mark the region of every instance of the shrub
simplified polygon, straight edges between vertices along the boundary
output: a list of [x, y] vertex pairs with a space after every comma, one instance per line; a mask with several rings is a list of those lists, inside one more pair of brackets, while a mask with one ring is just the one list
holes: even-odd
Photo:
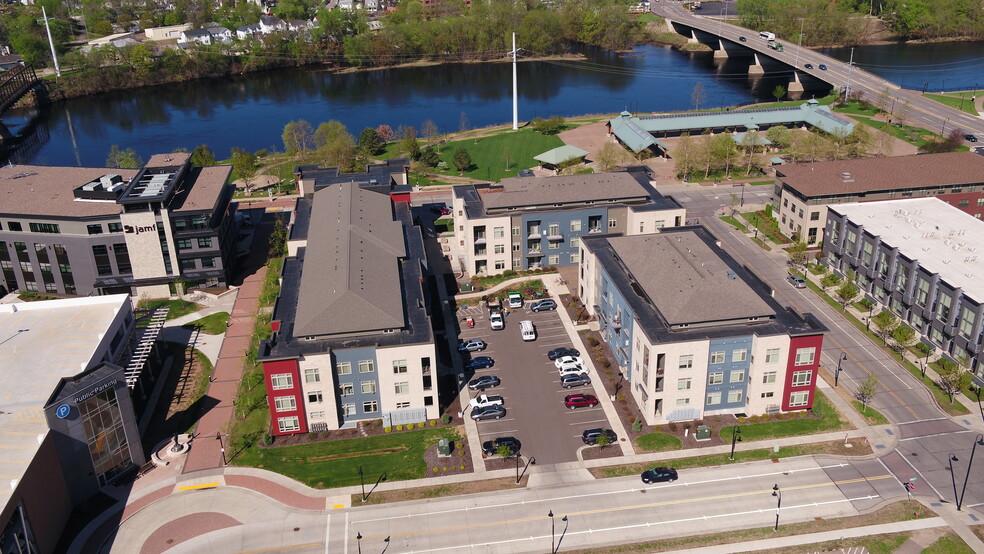
[[667, 425], [668, 430], [672, 433], [672, 432], [676, 432], [676, 426], [675, 422], [669, 422]]
[[638, 419], [637, 419], [633, 422], [632, 427], [632, 431], [637, 433], [641, 431], [643, 426], [642, 421]]
[[443, 466], [442, 469], [442, 471], [447, 471], [448, 468], [445, 466]]
[[441, 416], [441, 421], [445, 424], [450, 424], [452, 420], [452, 416], [446, 413]]
[[440, 470], [436, 467], [432, 468], [432, 470], [435, 474], [436, 473]]
[[396, 425], [395, 429], [397, 430], [395, 431], [401, 431], [403, 430], [403, 426], [401, 425]]
[[746, 418], [744, 417], [738, 417], [737, 419], [737, 423], [742, 424], [746, 422]]
[[597, 346], [599, 343], [598, 339], [593, 335], [589, 335], [587, 340], [589, 344], [593, 347], [593, 346]]
[[462, 465], [459, 466], [460, 471], [461, 470], [465, 470], [466, 466], [462, 464]]
[[430, 420], [429, 422], [429, 426], [433, 427], [436, 426], [437, 422], [436, 420]]
[[508, 278], [514, 277], [518, 275], [517, 271], [510, 269], [511, 270], [506, 270], [502, 272], [501, 276]]
[[262, 441], [263, 445], [268, 446], [272, 445], [274, 442], [274, 437], [272, 434], [266, 433], [268, 434], [265, 434]]
[[759, 417], [758, 415], [753, 415], [748, 418], [748, 422], [751, 423], [758, 423], [760, 418]]
[[606, 368], [610, 368], [611, 367], [611, 363], [606, 357], [603, 362], [603, 366]]
[[415, 426], [414, 425], [413, 423], [409, 423], [411, 424], [407, 424], [406, 429], [407, 430], [413, 430]]
[[391, 433], [392, 429], [391, 427], [387, 426], [388, 427], [384, 427], [384, 433]]

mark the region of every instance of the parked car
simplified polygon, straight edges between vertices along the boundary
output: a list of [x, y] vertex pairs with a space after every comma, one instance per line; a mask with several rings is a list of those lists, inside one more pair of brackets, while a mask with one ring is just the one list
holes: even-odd
[[489, 315], [490, 326], [492, 330], [500, 330], [504, 329], [504, 318], [502, 314], [498, 312], [494, 312]]
[[531, 311], [536, 312], [551, 310], [555, 310], [557, 307], [557, 303], [552, 299], [544, 299], [532, 303], [530, 307]]
[[507, 437], [499, 437], [492, 440], [483, 442], [483, 454], [486, 456], [492, 456], [498, 454], [500, 448], [504, 446], [509, 449], [509, 453], [506, 457], [510, 457], [519, 454], [521, 449], [521, 442], [514, 437], [505, 436]]
[[827, 66], [823, 64], [821, 64], [817, 67], [821, 70], [827, 70]]
[[488, 388], [494, 388], [500, 385], [501, 381], [499, 377], [492, 375], [485, 375], [469, 381], [468, 386], [470, 390], [474, 390], [483, 391]]
[[470, 352], [481, 351], [485, 349], [487, 345], [483, 340], [479, 339], [468, 339], [470, 340], [461, 342], [458, 346], [458, 352]]
[[593, 445], [597, 444], [598, 439], [602, 434], [606, 435], [609, 443], [613, 443], [617, 441], [618, 438], [616, 433], [611, 429], [594, 428], [583, 431], [582, 436], [582, 441], [588, 445]]
[[507, 294], [507, 304], [509, 308], [521, 308], [524, 302], [521, 294], [517, 292], [511, 292]]
[[443, 204], [439, 204], [431, 207], [432, 212], [438, 215], [444, 216], [445, 215], [449, 215], [453, 212], [447, 205]]
[[562, 357], [569, 356], [578, 356], [581, 354], [577, 349], [569, 347], [561, 347], [548, 352], [548, 359], [555, 360]]
[[587, 369], [579, 365], [575, 364], [571, 364], [562, 367], [558, 369], [558, 374], [562, 377], [569, 374], [579, 374], [586, 373], [589, 371]]
[[678, 479], [678, 475], [675, 469], [668, 467], [655, 467], [645, 471], [641, 474], [641, 478], [644, 483], [649, 484], [660, 482], [671, 482]]
[[804, 66], [807, 69], [812, 69], [814, 68], [813, 64], [809, 63], [805, 63]]
[[592, 382], [586, 373], [575, 373], [568, 373], [561, 376], [561, 384], [563, 388], [570, 388], [584, 385], [588, 385]]
[[476, 408], [471, 410], [470, 417], [476, 421], [480, 421], [490, 419], [500, 419], [506, 415], [506, 409], [499, 405], [492, 405], [481, 408]]
[[484, 369], [493, 367], [495, 362], [491, 357], [487, 356], [479, 356], [466, 363], [464, 368], [471, 370]]
[[744, 42], [748, 41], [747, 40], [746, 37], [742, 36], [739, 36], [739, 41]]
[[964, 137], [967, 141], [972, 142], [978, 142], [976, 135], [972, 134], [968, 134], [964, 135]]
[[572, 364], [583, 365], [583, 359], [577, 356], [565, 356], [554, 360], [555, 365], [558, 369], [567, 364]]
[[500, 395], [493, 395], [481, 394], [470, 400], [469, 405], [473, 408], [483, 408], [489, 406], [497, 405], [500, 406], [504, 404], [504, 398]]
[[599, 403], [598, 398], [593, 395], [587, 394], [572, 394], [565, 397], [565, 407], [573, 410], [580, 407], [594, 407]]
[[804, 279], [800, 277], [793, 275], [787, 275], [787, 281], [792, 284], [796, 288], [806, 288], [806, 283]]

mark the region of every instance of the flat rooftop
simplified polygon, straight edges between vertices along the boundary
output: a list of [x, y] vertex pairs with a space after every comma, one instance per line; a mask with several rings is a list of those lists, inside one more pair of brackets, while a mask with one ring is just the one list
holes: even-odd
[[827, 208], [847, 217], [854, 223], [863, 227], [865, 232], [877, 237], [888, 246], [898, 248], [901, 254], [915, 261], [929, 272], [939, 274], [943, 280], [952, 286], [961, 288], [965, 294], [978, 302], [984, 301], [984, 222], [937, 198], [928, 197], [863, 203], [850, 203], [831, 205]]
[[[42, 409], [62, 377], [74, 376], [100, 363], [101, 359], [93, 360], [95, 349], [117, 314], [130, 301], [127, 295], [104, 296], [0, 305], [0, 413], [4, 414], [0, 422], [0, 477], [10, 480], [20, 479], [49, 429]], [[0, 498], [10, 493], [11, 487], [0, 487]]]
[[503, 179], [497, 187], [491, 187], [478, 190], [487, 210], [497, 211], [535, 206], [548, 207], [558, 204], [593, 202], [644, 201], [650, 196], [650, 191], [627, 172], [601, 173], [539, 177], [516, 177]]
[[124, 181], [129, 181], [137, 174], [139, 170], [123, 169], [67, 167], [19, 165], [0, 166], [0, 214], [20, 216], [93, 217], [118, 215], [123, 209], [114, 201], [91, 201], [77, 200], [74, 195], [74, 190], [105, 175], [114, 174], [121, 176]]

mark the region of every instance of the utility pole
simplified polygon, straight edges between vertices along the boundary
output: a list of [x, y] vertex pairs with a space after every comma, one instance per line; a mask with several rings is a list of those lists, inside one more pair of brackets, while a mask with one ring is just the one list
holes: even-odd
[[851, 52], [849, 64], [849, 68], [846, 88], [845, 95], [845, 102], [849, 101], [850, 97], [851, 78], [853, 66], [853, 60], [854, 48], [851, 48]]
[[804, 18], [800, 18], [801, 23], [801, 27], [799, 35], [798, 46], [796, 53], [796, 59], [794, 63], [794, 68], [799, 68], [799, 61], [800, 51], [802, 47], [802, 43], [804, 24]]
[[49, 25], [48, 20], [44, 6], [42, 6], [42, 12], [45, 24], [47, 35], [52, 56], [55, 70], [56, 76], [61, 77], [60, 70], [57, 58], [56, 53], [51, 34]]
[[512, 49], [511, 53], [513, 58], [512, 63], [512, 86], [513, 98], [513, 121], [512, 130], [518, 130], [518, 103], [517, 70], [517, 54], [518, 52], [516, 46], [515, 33], [512, 33]]

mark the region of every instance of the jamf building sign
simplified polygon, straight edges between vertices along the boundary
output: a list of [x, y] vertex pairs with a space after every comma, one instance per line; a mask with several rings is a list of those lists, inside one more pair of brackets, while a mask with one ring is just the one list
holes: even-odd
[[143, 226], [125, 225], [123, 226], [125, 234], [134, 234], [138, 235], [142, 233], [149, 232], [157, 233], [157, 224], [155, 223], [147, 226]]

